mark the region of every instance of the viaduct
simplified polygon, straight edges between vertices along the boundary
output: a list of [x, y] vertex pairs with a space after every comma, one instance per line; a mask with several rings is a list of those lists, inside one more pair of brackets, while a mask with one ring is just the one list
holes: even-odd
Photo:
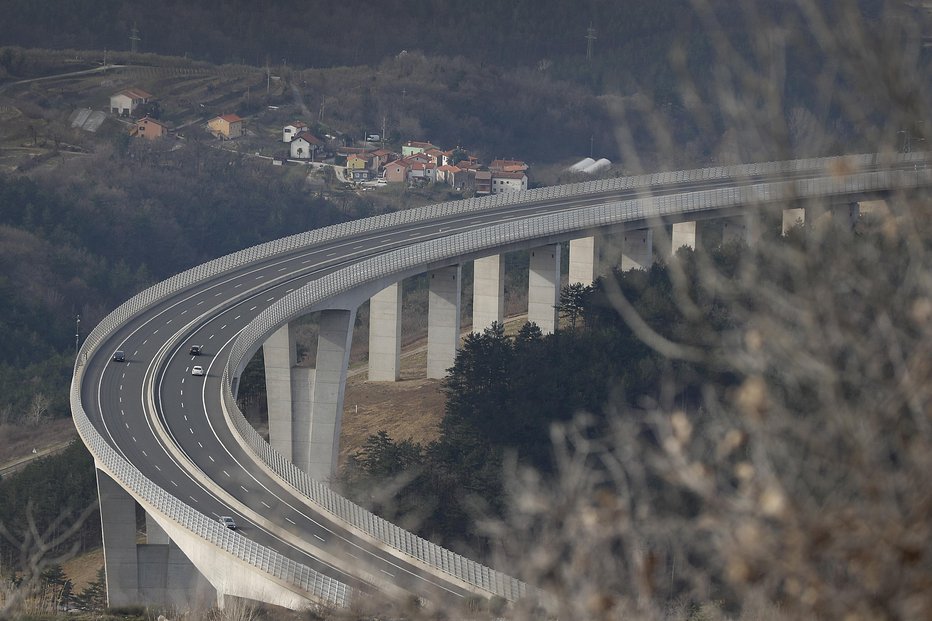
[[[96, 460], [109, 604], [164, 603], [185, 608], [240, 597], [298, 609], [316, 604], [342, 608], [369, 591], [436, 601], [476, 596], [520, 600], [534, 590], [521, 581], [435, 545], [373, 515], [331, 491], [326, 484], [335, 471], [352, 329], [359, 304], [370, 301], [369, 380], [398, 380], [401, 336], [401, 281], [426, 272], [429, 290], [427, 377], [440, 378], [453, 363], [460, 335], [462, 265], [474, 262], [472, 327], [477, 330], [503, 318], [504, 252], [529, 251], [528, 317], [546, 333], [556, 329], [562, 249], [569, 245], [569, 282], [591, 283], [596, 270], [599, 238], [616, 235], [623, 251], [621, 269], [648, 267], [657, 248], [696, 246], [700, 220], [716, 220], [724, 238], [754, 242], [767, 213], [781, 213], [784, 229], [816, 205], [827, 205], [832, 217], [851, 224], [858, 216], [858, 201], [932, 186], [932, 170], [926, 153], [834, 157], [690, 170], [588, 182], [446, 203], [336, 225], [263, 244], [200, 265], [143, 291], [112, 312], [89, 335], [78, 353], [70, 392], [75, 426]], [[270, 424], [270, 443], [254, 430], [237, 407], [236, 396], [244, 367], [261, 346], [264, 353]], [[298, 367], [291, 322], [314, 311], [320, 313], [315, 369]], [[233, 516], [240, 529], [231, 530], [218, 523], [219, 516]], [[144, 514], [145, 535], [137, 534], [137, 510]], [[111, 360], [116, 349], [126, 352], [124, 363]], [[204, 346], [200, 356], [189, 355], [192, 343]], [[192, 376], [193, 365], [203, 365], [206, 375]]]

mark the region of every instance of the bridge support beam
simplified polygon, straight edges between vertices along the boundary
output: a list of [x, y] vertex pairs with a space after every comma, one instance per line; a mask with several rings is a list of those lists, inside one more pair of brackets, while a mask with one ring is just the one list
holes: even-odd
[[627, 231], [623, 234], [622, 245], [622, 255], [621, 268], [623, 272], [632, 269], [639, 269], [646, 270], [653, 264], [653, 231], [650, 229], [640, 229], [636, 230]]
[[473, 300], [472, 331], [480, 333], [494, 322], [503, 323], [504, 317], [504, 263], [500, 254], [474, 260]]
[[598, 268], [599, 249], [595, 236], [570, 240], [569, 247], [568, 284], [572, 285], [578, 283], [587, 286], [591, 285], [595, 280]]
[[146, 542], [147, 544], [158, 545], [167, 545], [169, 542], [169, 538], [167, 534], [155, 520], [147, 513], [145, 514]]
[[400, 281], [385, 288], [370, 299], [369, 356], [368, 377], [369, 381], [397, 381], [400, 376], [402, 286]]
[[309, 440], [306, 472], [311, 477], [322, 482], [327, 482], [336, 471], [342, 416], [345, 385], [352, 334], [356, 311], [342, 309], [322, 310], [320, 318], [316, 365], [313, 382]]
[[138, 561], [137, 556], [135, 500], [106, 473], [98, 469], [97, 478], [106, 579], [107, 598], [109, 607], [127, 606], [139, 603]]
[[551, 334], [558, 328], [558, 310], [561, 276], [561, 244], [554, 244], [531, 249], [530, 256], [528, 291], [528, 321], [536, 324], [543, 334]]
[[429, 291], [427, 363], [427, 377], [437, 379], [445, 377], [447, 369], [453, 366], [460, 336], [461, 286], [461, 266], [457, 265], [429, 272], [428, 277]]
[[782, 231], [783, 235], [798, 224], [805, 224], [806, 220], [806, 208], [792, 208], [782, 210]]
[[700, 231], [696, 220], [689, 222], [684, 222], [674, 223], [672, 226], [671, 251], [671, 255], [675, 255], [680, 248], [685, 246], [695, 251], [700, 243]]

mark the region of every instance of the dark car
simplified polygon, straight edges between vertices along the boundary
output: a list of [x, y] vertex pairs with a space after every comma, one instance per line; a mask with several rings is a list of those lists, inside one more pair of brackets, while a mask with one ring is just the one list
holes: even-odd
[[112, 360], [118, 362], [124, 362], [125, 360], [125, 354], [123, 350], [117, 350], [114, 354]]
[[200, 355], [202, 350], [202, 346], [200, 345], [192, 345], [189, 350], [189, 354], [193, 356], [195, 356]]

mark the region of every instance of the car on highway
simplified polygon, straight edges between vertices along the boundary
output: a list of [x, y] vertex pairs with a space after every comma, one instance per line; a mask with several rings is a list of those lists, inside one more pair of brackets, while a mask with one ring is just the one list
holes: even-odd
[[196, 356], [201, 354], [202, 350], [202, 346], [200, 345], [192, 345], [189, 350], [189, 354], [193, 356]]
[[113, 355], [113, 361], [120, 362], [124, 362], [125, 360], [125, 352], [122, 350], [117, 350]]
[[194, 376], [204, 376], [205, 372], [203, 367], [199, 365], [196, 365], [192, 367], [191, 374]]
[[231, 516], [219, 516], [219, 522], [228, 529], [235, 530], [238, 528], [234, 520]]

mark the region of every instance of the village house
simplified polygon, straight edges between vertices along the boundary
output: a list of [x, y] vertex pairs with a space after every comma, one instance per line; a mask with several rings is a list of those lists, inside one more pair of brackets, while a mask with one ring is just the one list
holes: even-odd
[[492, 173], [491, 184], [491, 193], [496, 194], [505, 192], [520, 191], [527, 190], [528, 184], [528, 180], [527, 175], [523, 172], [495, 172], [489, 171]]
[[528, 170], [528, 166], [525, 162], [517, 160], [509, 160], [495, 159], [489, 165], [489, 169], [494, 172], [525, 172]]
[[412, 155], [422, 153], [429, 149], [437, 149], [434, 145], [428, 142], [412, 141], [407, 141], [402, 147], [402, 158]]
[[130, 130], [130, 135], [136, 137], [141, 137], [151, 140], [155, 140], [169, 134], [169, 129], [167, 125], [155, 119], [146, 116], [135, 123]]
[[110, 109], [111, 113], [123, 116], [129, 116], [141, 105], [148, 103], [152, 96], [150, 93], [138, 88], [130, 88], [122, 91], [110, 97]]
[[215, 137], [223, 139], [234, 139], [243, 136], [243, 120], [235, 114], [226, 114], [211, 119], [208, 123], [208, 127], [210, 131]]
[[492, 172], [486, 169], [484, 170], [475, 170], [475, 193], [478, 195], [492, 194]]
[[306, 130], [298, 133], [290, 143], [290, 156], [294, 159], [313, 159], [315, 155], [323, 146], [323, 142], [318, 138]]
[[307, 129], [307, 125], [301, 121], [297, 121], [284, 127], [283, 130], [282, 142], [286, 143], [290, 143], [298, 134]]
[[409, 164], [404, 158], [391, 162], [385, 166], [383, 176], [386, 181], [390, 183], [400, 183], [406, 181], [409, 167]]

